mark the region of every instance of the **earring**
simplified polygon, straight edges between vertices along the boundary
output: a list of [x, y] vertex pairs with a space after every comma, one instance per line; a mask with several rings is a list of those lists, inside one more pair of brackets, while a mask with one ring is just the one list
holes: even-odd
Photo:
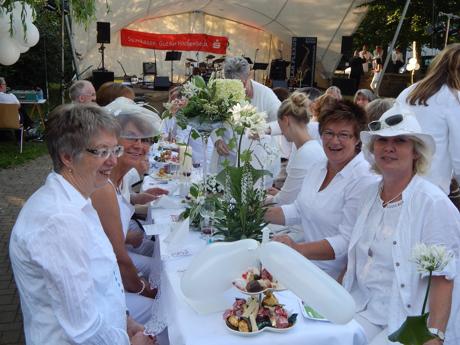
[[73, 172], [74, 171], [70, 168], [69, 167], [68, 171], [71, 175]]

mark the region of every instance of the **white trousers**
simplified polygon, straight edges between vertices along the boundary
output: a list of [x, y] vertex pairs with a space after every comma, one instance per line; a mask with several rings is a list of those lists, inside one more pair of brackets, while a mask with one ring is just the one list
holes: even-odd
[[361, 314], [356, 314], [354, 318], [360, 325], [362, 329], [366, 336], [369, 345], [380, 345], [395, 344], [389, 342], [388, 337], [388, 328], [373, 324], [365, 318], [360, 315]]

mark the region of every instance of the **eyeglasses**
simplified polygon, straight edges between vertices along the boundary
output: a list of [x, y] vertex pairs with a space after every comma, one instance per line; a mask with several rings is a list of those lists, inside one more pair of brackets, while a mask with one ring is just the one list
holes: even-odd
[[150, 145], [156, 142], [156, 137], [149, 137], [147, 138], [124, 138], [122, 139], [128, 140], [134, 142], [139, 141], [143, 144], [148, 144]]
[[368, 125], [369, 130], [372, 131], [377, 131], [383, 128], [386, 128], [394, 126], [402, 122], [404, 118], [402, 114], [395, 114], [383, 120], [379, 120], [370, 122]]
[[335, 133], [331, 131], [327, 130], [325, 130], [321, 135], [324, 141], [325, 140], [331, 140], [335, 137], [337, 137], [339, 141], [343, 142], [349, 140], [354, 137], [354, 135], [349, 133], [343, 132]]
[[86, 148], [86, 151], [100, 158], [106, 159], [110, 157], [110, 155], [112, 155], [118, 158], [119, 157], [123, 154], [124, 150], [123, 146], [119, 145], [116, 146], [112, 148], [102, 148], [92, 149]]

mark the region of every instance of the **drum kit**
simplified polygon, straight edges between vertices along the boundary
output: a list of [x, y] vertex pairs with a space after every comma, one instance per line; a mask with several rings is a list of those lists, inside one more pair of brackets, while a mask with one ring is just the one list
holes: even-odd
[[198, 75], [205, 76], [209, 77], [213, 72], [217, 78], [223, 78], [223, 64], [225, 60], [225, 56], [220, 56], [222, 57], [217, 58], [213, 55], [210, 54], [205, 57], [205, 61], [200, 62], [195, 59], [191, 58], [186, 58], [185, 67], [185, 75], [189, 77], [193, 75]]

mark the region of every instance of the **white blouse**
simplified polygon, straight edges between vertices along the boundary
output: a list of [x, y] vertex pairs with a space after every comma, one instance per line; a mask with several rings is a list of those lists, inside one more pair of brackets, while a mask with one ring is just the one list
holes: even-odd
[[129, 340], [126, 330], [126, 308], [124, 291], [116, 259], [111, 245], [103, 230], [97, 214], [91, 203], [90, 199], [86, 199], [58, 173], [51, 173], [42, 187], [30, 197], [22, 209], [12, 232], [10, 243], [10, 257], [17, 286], [19, 291], [24, 321], [24, 329], [27, 344], [124, 344], [129, 345]]
[[348, 244], [352, 228], [359, 212], [358, 206], [361, 198], [361, 192], [379, 178], [370, 171], [369, 164], [360, 153], [337, 174], [325, 189], [319, 191], [327, 172], [327, 161], [320, 162], [313, 167], [304, 178], [303, 184], [298, 196], [294, 203], [287, 205], [281, 206], [285, 217], [285, 225], [303, 224], [305, 242], [311, 242], [326, 239], [332, 247], [335, 253], [336, 259], [328, 261], [314, 261], [317, 265], [333, 277], [337, 277], [345, 267]]
[[289, 204], [295, 201], [302, 185], [304, 178], [308, 172], [316, 163], [327, 160], [322, 146], [315, 140], [309, 140], [302, 145], [298, 150], [294, 151], [290, 158], [286, 169], [287, 175], [285, 182], [280, 191], [272, 198], [267, 201], [275, 203], [280, 205]]

